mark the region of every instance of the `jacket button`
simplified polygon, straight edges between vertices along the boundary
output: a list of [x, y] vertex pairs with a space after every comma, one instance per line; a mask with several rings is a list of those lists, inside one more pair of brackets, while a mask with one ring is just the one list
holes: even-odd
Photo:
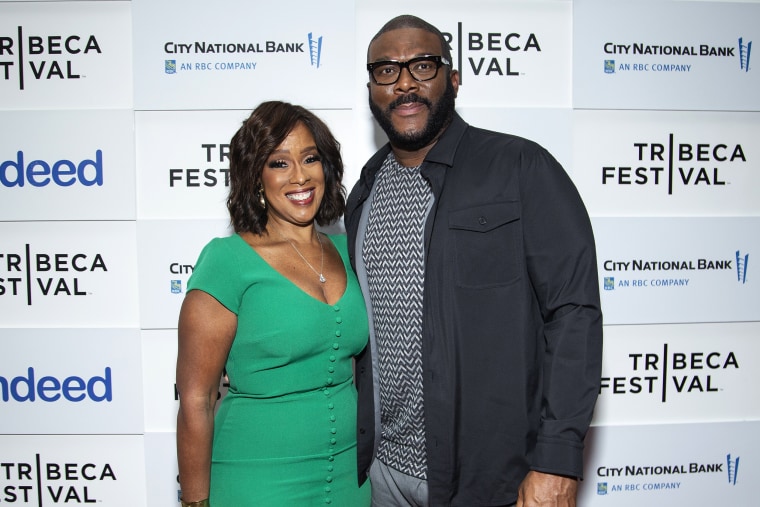
[[485, 225], [487, 223], [487, 219], [483, 216], [482, 216], [478, 218], [478, 221], [480, 225]]

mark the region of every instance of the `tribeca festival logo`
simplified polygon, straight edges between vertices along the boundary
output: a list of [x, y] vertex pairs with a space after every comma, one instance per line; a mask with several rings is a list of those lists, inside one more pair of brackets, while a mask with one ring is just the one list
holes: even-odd
[[465, 75], [470, 74], [476, 77], [493, 78], [512, 78], [524, 75], [519, 66], [520, 60], [519, 55], [538, 55], [543, 51], [538, 36], [535, 32], [523, 31], [517, 31], [515, 27], [505, 28], [499, 31], [465, 30], [465, 26], [462, 22], [458, 22], [456, 32], [450, 32], [442, 31], [443, 35], [451, 50], [456, 53], [457, 62], [452, 62], [453, 67], [459, 69], [460, 85], [463, 85], [466, 79]]
[[745, 45], [742, 37], [739, 37], [738, 41], [739, 61], [740, 65], [740, 69], [745, 72], [749, 72], [752, 41], [748, 41]]
[[85, 78], [78, 69], [77, 63], [83, 56], [101, 55], [102, 51], [96, 37], [92, 34], [45, 35], [35, 34], [27, 35], [23, 26], [18, 26], [15, 35], [0, 35], [0, 79], [7, 81], [15, 80], [19, 90], [24, 91], [29, 81], [47, 81], [74, 80]]
[[728, 164], [748, 163], [742, 144], [721, 142], [713, 143], [695, 143], [677, 140], [674, 134], [670, 132], [666, 141], [636, 141], [632, 143], [635, 160], [618, 164], [602, 165], [601, 170], [601, 184], [605, 185], [636, 188], [642, 186], [658, 186], [667, 191], [667, 195], [671, 195], [679, 189], [704, 186], [715, 187], [723, 187], [728, 183], [722, 171]]
[[229, 143], [200, 143], [200, 150], [202, 158], [197, 167], [174, 167], [168, 169], [168, 178], [169, 188], [185, 188], [189, 189], [198, 188], [214, 188], [221, 184], [226, 188], [230, 185], [229, 168]]
[[627, 354], [630, 366], [629, 371], [616, 371], [601, 378], [599, 396], [652, 397], [659, 398], [660, 403], [667, 403], [669, 398], [673, 396], [701, 394], [707, 396], [713, 396], [723, 390], [720, 380], [741, 370], [737, 354], [731, 350], [671, 350], [668, 343], [664, 343], [661, 351], [631, 352]]
[[84, 460], [73, 458], [63, 459], [50, 462], [45, 461], [39, 452], [29, 458], [18, 461], [0, 457], [0, 503], [45, 506], [62, 504], [105, 503], [103, 498], [98, 498], [92, 490], [103, 491], [103, 485], [107, 483], [115, 484], [118, 480], [114, 468], [110, 463]]
[[101, 253], [68, 252], [33, 252], [31, 244], [26, 243], [22, 252], [0, 252], [0, 297], [21, 297], [26, 299], [27, 306], [32, 306], [37, 297], [85, 297], [92, 294], [85, 289], [86, 284], [82, 279], [89, 273], [106, 273], [108, 269]]

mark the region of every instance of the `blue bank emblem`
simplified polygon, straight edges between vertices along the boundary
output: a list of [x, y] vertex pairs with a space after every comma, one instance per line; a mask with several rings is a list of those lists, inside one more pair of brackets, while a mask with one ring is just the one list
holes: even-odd
[[616, 73], [615, 72], [615, 60], [605, 60], [604, 63], [604, 72], [608, 74]]
[[182, 281], [180, 280], [171, 280], [171, 293], [175, 294], [179, 294], [182, 293]]
[[738, 281], [743, 284], [746, 284], [749, 254], [742, 255], [738, 249], [736, 252], [736, 265]]
[[604, 277], [604, 290], [614, 290], [615, 286], [614, 287], [615, 280], [614, 282], [614, 277]]
[[311, 66], [319, 68], [321, 63], [322, 42], [323, 36], [315, 37], [312, 32], [308, 32], [308, 42], [310, 57]]
[[168, 74], [175, 74], [177, 69], [176, 64], [176, 60], [165, 60], [165, 73]]
[[729, 484], [736, 485], [737, 478], [739, 466], [739, 457], [732, 458], [731, 454], [727, 454], [726, 458], [727, 460], [727, 468], [728, 480]]
[[752, 41], [745, 42], [741, 36], [738, 40], [738, 44], [740, 63], [740, 69], [745, 72], [749, 71], [751, 52], [752, 45]]

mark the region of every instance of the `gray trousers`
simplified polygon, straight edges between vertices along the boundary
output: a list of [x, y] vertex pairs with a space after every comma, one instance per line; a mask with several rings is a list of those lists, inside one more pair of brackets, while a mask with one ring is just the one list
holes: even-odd
[[[370, 471], [370, 479], [372, 487], [372, 507], [429, 507], [429, 501], [427, 481], [410, 476], [396, 470], [375, 459]], [[503, 507], [514, 507], [514, 503]]]
[[376, 458], [371, 467], [369, 476], [372, 487], [372, 507], [428, 507], [428, 492], [427, 481], [407, 475], [386, 465]]

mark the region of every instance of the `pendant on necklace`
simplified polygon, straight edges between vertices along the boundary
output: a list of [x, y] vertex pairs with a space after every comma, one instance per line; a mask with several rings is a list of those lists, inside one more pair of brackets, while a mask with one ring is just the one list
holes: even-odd
[[326, 282], [326, 278], [320, 273], [319, 277], [319, 281], [322, 283], [325, 283]]

